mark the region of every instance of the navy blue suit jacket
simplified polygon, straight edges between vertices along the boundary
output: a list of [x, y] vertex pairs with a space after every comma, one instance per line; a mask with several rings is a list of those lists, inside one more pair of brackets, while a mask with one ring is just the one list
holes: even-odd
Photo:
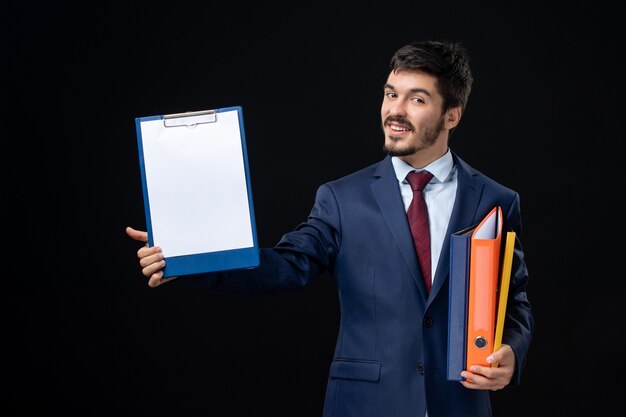
[[[318, 187], [315, 203], [307, 220], [285, 235], [274, 248], [261, 249], [261, 264], [258, 268], [207, 274], [213, 291], [240, 292], [279, 290], [305, 286], [326, 270], [335, 278], [339, 293], [340, 327], [333, 360], [330, 365], [324, 409], [324, 417], [422, 417], [428, 407], [428, 417], [491, 416], [489, 391], [467, 389], [458, 382], [446, 380], [446, 362], [448, 331], [449, 234], [478, 223], [494, 206], [502, 206], [505, 230], [512, 230], [521, 235], [520, 198], [516, 192], [497, 183], [471, 167], [453, 153], [458, 173], [457, 195], [431, 292], [427, 296], [418, 265], [397, 180], [390, 157], [354, 173]], [[516, 244], [503, 343], [511, 345], [516, 357], [517, 368], [512, 383], [518, 383], [532, 335], [533, 321], [526, 290], [528, 276], [519, 239]]]

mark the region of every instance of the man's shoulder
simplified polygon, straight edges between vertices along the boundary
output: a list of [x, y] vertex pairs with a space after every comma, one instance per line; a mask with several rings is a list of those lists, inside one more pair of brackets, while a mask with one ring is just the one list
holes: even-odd
[[507, 194], [516, 193], [516, 191], [500, 182], [487, 174], [468, 163], [455, 154], [454, 157], [457, 171], [459, 178], [467, 178], [472, 181], [476, 181], [484, 185], [489, 189]]
[[347, 174], [334, 180], [329, 181], [326, 184], [332, 187], [339, 187], [357, 184], [357, 183], [368, 182], [380, 173], [381, 169], [385, 169], [387, 164], [391, 165], [387, 157], [362, 168]]

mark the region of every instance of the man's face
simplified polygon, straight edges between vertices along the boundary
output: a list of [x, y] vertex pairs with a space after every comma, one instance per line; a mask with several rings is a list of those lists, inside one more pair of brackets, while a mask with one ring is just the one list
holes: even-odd
[[444, 129], [443, 98], [439, 93], [436, 87], [436, 78], [423, 72], [401, 71], [390, 73], [384, 89], [384, 97], [381, 109], [382, 126], [385, 136], [384, 150], [391, 155], [405, 157], [413, 155], [418, 152], [439, 154], [447, 149], [447, 141], [448, 131]]

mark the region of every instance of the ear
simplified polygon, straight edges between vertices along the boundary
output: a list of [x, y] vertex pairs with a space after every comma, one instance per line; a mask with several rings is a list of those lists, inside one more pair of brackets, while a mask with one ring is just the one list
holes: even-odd
[[460, 121], [462, 113], [460, 105], [459, 107], [455, 107], [448, 109], [444, 117], [445, 126], [448, 131], [456, 127]]

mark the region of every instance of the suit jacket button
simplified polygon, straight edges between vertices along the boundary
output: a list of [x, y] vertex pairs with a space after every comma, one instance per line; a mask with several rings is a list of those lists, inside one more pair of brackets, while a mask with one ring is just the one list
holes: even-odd
[[417, 372], [421, 374], [425, 373], [424, 372], [424, 365], [421, 363], [420, 362], [417, 366]]
[[433, 323], [433, 321], [431, 317], [429, 316], [425, 316], [423, 320], [423, 325], [426, 327], [431, 327]]

